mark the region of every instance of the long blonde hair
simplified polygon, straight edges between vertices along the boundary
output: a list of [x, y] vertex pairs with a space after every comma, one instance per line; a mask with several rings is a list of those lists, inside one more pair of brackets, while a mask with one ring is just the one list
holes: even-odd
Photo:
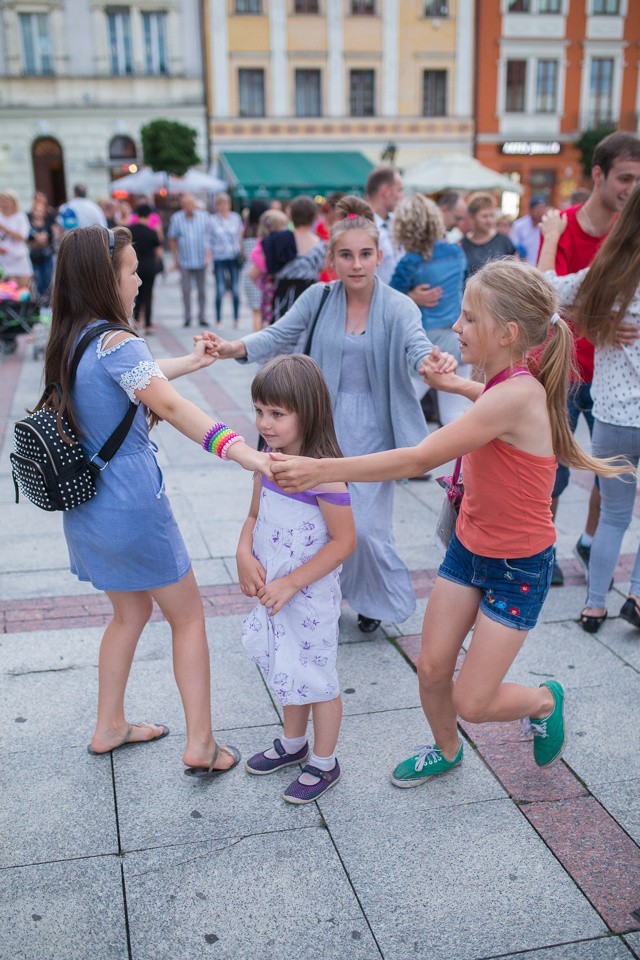
[[567, 416], [567, 392], [574, 360], [574, 339], [567, 323], [557, 315], [557, 297], [551, 285], [540, 271], [526, 263], [512, 260], [496, 260], [485, 265], [468, 281], [467, 290], [472, 302], [479, 303], [505, 333], [509, 331], [509, 324], [516, 324], [519, 333], [513, 345], [512, 363], [522, 362], [537, 346], [543, 348], [536, 363], [530, 362], [531, 371], [544, 386], [551, 429], [553, 449], [559, 461], [566, 465], [591, 471], [602, 476], [611, 477], [630, 472], [630, 465], [617, 458], [602, 460], [590, 456], [580, 447], [570, 429]]

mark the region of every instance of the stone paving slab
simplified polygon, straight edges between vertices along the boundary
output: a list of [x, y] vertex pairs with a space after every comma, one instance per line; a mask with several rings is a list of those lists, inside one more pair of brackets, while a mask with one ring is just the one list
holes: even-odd
[[640, 957], [640, 933], [632, 933], [624, 936], [623, 939], [629, 946], [632, 951], [634, 951], [634, 957]]
[[241, 751], [243, 762], [229, 772], [207, 781], [185, 775], [180, 760], [184, 744], [179, 738], [168, 737], [145, 750], [143, 761], [139, 750], [124, 751], [114, 754], [115, 783], [122, 848], [127, 851], [170, 846], [231, 837], [272, 833], [320, 824], [320, 818], [316, 804], [297, 807], [285, 803], [281, 794], [300, 772], [300, 767], [287, 768], [267, 777], [251, 776], [243, 768], [243, 763], [251, 755], [270, 746], [274, 738], [282, 734], [279, 723], [267, 726], [215, 731], [221, 743], [231, 743]]
[[27, 752], [3, 753], [0, 765], [0, 794], [2, 798], [2, 819], [0, 827], [0, 868], [61, 860], [68, 860], [118, 853], [118, 844], [111, 764], [108, 757], [98, 763], [86, 751], [86, 747], [59, 747], [47, 737], [45, 742]]
[[557, 946], [546, 949], [517, 954], [501, 955], [500, 960], [629, 960], [633, 956], [621, 938], [614, 937]]
[[[326, 814], [330, 830], [386, 960], [408, 960], [423, 955], [432, 960], [473, 960], [605, 934], [606, 926], [509, 799], [463, 804], [443, 815], [443, 810], [407, 801], [404, 813], [386, 821], [384, 831], [368, 829], [370, 822], [359, 815], [360, 830], [354, 831], [352, 823], [337, 805]], [[532, 900], [532, 890], [544, 889], [545, 895]], [[462, 780], [463, 770], [455, 773]]]
[[[640, 779], [633, 780], [621, 780], [611, 783], [603, 783], [591, 784], [591, 792], [608, 812], [640, 847]], [[640, 886], [638, 896], [638, 907], [640, 910]]]
[[101, 960], [129, 960], [120, 863], [116, 857], [97, 857], [0, 870], [0, 960], [87, 960], [92, 957]]
[[367, 644], [352, 643], [340, 644], [338, 658], [338, 673], [342, 690], [345, 716], [364, 713], [371, 714], [378, 712], [420, 706], [417, 678], [386, 639], [378, 639]]
[[129, 854], [124, 863], [133, 960], [172, 960], [210, 956], [226, 960], [316, 960], [320, 957], [354, 960], [376, 960], [381, 957], [327, 831], [318, 825], [309, 829], [289, 829], [281, 833], [231, 837], [225, 842], [192, 844], [175, 848]]

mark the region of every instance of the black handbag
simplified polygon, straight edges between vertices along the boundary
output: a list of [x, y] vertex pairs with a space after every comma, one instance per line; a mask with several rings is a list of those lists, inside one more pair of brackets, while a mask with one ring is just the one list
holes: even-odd
[[[63, 439], [58, 428], [59, 415], [51, 403], [52, 396], [62, 391], [57, 383], [46, 387], [40, 402], [44, 404], [34, 413], [18, 421], [14, 428], [14, 451], [10, 455], [15, 495], [15, 503], [19, 503], [19, 493], [35, 505], [47, 511], [67, 511], [91, 499], [96, 493], [96, 479], [123, 442], [131, 426], [138, 406], [131, 401], [123, 419], [99, 451], [89, 459], [65, 417], [60, 418], [60, 424], [67, 440]], [[69, 387], [73, 384], [80, 359], [91, 342], [106, 332], [123, 329], [120, 324], [104, 323], [85, 333], [76, 347], [71, 364]]]

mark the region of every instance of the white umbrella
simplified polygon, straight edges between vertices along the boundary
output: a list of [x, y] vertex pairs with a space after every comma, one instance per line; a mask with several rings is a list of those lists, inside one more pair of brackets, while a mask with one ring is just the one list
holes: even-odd
[[170, 176], [168, 189], [171, 194], [186, 193], [218, 193], [226, 190], [227, 186], [226, 181], [199, 170], [192, 168], [181, 178]]
[[171, 194], [192, 193], [216, 193], [226, 190], [227, 182], [191, 167], [184, 177], [176, 177], [165, 172], [155, 172], [149, 167], [144, 167], [135, 173], [126, 175], [112, 183], [112, 192], [124, 190], [130, 193], [153, 194], [164, 188]]
[[409, 168], [402, 177], [406, 189], [429, 194], [450, 189], [459, 189], [465, 191], [487, 189], [514, 192], [520, 194], [524, 192], [522, 187], [511, 179], [484, 165], [474, 158], [461, 153], [453, 153], [441, 155], [434, 155]]

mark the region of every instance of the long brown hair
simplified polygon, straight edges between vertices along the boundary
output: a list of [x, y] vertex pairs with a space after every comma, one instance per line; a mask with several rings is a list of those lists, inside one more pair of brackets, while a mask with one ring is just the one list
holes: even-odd
[[343, 456], [336, 437], [329, 391], [322, 372], [314, 360], [304, 354], [278, 355], [263, 366], [252, 382], [251, 393], [253, 403], [279, 407], [298, 415], [301, 437], [301, 448], [300, 455], [315, 458], [339, 458]]
[[637, 186], [627, 201], [619, 218], [599, 250], [581, 284], [575, 300], [568, 314], [575, 323], [580, 333], [597, 345], [614, 342], [617, 325], [624, 317], [640, 283], [640, 186]]
[[[600, 475], [610, 477], [630, 472], [630, 466], [619, 459], [597, 459], [590, 456], [578, 445], [570, 429], [567, 416], [567, 393], [573, 361], [574, 339], [567, 323], [557, 315], [557, 297], [551, 285], [540, 271], [526, 263], [507, 259], [489, 262], [469, 280], [466, 288], [473, 300], [480, 305], [506, 333], [509, 324], [516, 324], [519, 333], [513, 345], [512, 363], [521, 362], [535, 348], [544, 345], [537, 364], [530, 364], [531, 371], [544, 386], [552, 436], [553, 450], [559, 461], [570, 466], [591, 471]], [[555, 321], [550, 328], [552, 316]]]
[[[118, 282], [123, 252], [132, 242], [131, 232], [122, 226], [113, 229], [114, 246], [112, 256], [109, 249], [110, 235], [104, 227], [97, 225], [72, 230], [64, 235], [59, 245], [52, 299], [52, 319], [50, 336], [45, 356], [44, 376], [46, 388], [57, 383], [61, 389], [61, 395], [54, 391], [49, 400], [58, 413], [58, 428], [63, 439], [67, 439], [61, 428], [61, 417], [65, 415], [74, 433], [81, 436], [72, 405], [69, 372], [71, 356], [79, 337], [87, 325], [97, 319], [119, 324], [128, 332], [132, 333], [118, 287]], [[46, 404], [46, 389], [36, 409]]]

